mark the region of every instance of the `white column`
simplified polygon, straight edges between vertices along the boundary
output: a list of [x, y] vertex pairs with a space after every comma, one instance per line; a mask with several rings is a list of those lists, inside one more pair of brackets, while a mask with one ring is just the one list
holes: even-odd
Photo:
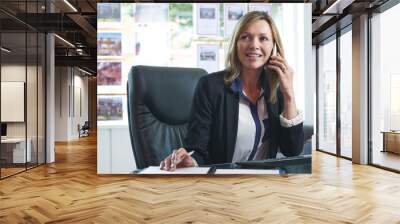
[[46, 83], [47, 87], [46, 98], [47, 96], [46, 103], [47, 105], [46, 108], [46, 163], [51, 163], [55, 161], [55, 147], [54, 143], [55, 129], [55, 68], [55, 49], [54, 34], [46, 34], [46, 58], [47, 64], [46, 71], [47, 69], [46, 76]]
[[314, 126], [315, 131], [314, 114], [315, 109], [314, 106], [314, 102], [316, 87], [315, 80], [316, 78], [315, 67], [316, 69], [315, 62], [316, 57], [315, 52], [315, 46], [313, 50], [312, 43], [312, 22], [311, 24], [312, 18], [311, 3], [305, 3], [304, 12], [304, 22], [305, 20], [304, 29], [307, 32], [304, 32], [304, 56], [305, 54], [304, 63], [304, 113], [305, 117], [304, 121], [304, 125], [309, 125]]
[[354, 163], [363, 164], [367, 164], [368, 162], [368, 109], [368, 85], [367, 78], [368, 65], [367, 61], [368, 51], [368, 44], [367, 40], [368, 30], [368, 15], [363, 15], [353, 20], [352, 29], [353, 33], [352, 36], [352, 53], [353, 51], [352, 60], [353, 63], [352, 70], [353, 75], [352, 80], [352, 93], [353, 97], [352, 106], [352, 159]]
[[70, 90], [71, 86], [71, 67], [65, 67], [57, 66], [55, 70], [56, 74], [55, 81], [56, 79], [55, 97], [56, 95], [55, 102], [55, 141], [67, 141], [71, 140], [69, 134], [71, 124], [71, 110], [70, 106], [71, 96]]

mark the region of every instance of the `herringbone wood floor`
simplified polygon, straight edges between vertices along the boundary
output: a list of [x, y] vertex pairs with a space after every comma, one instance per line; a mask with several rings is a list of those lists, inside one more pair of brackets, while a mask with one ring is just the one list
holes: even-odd
[[40, 167], [4, 180], [0, 181], [0, 223], [173, 223], [382, 223], [400, 223], [400, 175], [368, 166], [351, 165], [351, 162], [318, 152], [313, 154], [313, 175], [293, 175], [288, 177], [274, 176], [240, 176], [218, 177], [193, 176], [185, 177], [149, 177], [121, 175], [117, 176], [100, 176], [96, 174], [96, 137], [88, 137], [79, 141], [56, 145], [56, 163]]

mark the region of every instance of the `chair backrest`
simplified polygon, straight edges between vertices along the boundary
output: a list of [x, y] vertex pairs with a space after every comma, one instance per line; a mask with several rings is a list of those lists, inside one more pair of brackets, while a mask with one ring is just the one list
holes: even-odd
[[187, 132], [187, 126], [189, 118], [192, 101], [196, 85], [200, 77], [207, 74], [205, 70], [196, 68], [157, 67], [149, 66], [133, 66], [128, 77], [127, 91], [128, 97], [128, 115], [130, 136], [134, 155], [137, 168], [143, 168], [154, 165], [159, 165], [160, 161], [170, 154], [172, 149], [181, 147]]
[[82, 127], [83, 130], [87, 130], [90, 129], [90, 125], [89, 121], [85, 121], [85, 122]]

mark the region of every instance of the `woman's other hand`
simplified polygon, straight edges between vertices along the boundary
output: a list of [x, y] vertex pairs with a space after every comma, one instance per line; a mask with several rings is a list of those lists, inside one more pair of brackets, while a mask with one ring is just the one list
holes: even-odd
[[171, 171], [175, 171], [176, 168], [190, 167], [194, 167], [195, 165], [193, 158], [191, 157], [191, 153], [188, 153], [185, 148], [178, 148], [180, 149], [175, 150], [160, 163], [160, 169], [162, 170]]

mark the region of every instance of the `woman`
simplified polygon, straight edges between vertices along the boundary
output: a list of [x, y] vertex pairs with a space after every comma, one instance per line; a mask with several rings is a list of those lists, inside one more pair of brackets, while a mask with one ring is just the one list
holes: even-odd
[[302, 113], [297, 110], [293, 87], [293, 71], [284, 58], [284, 52], [278, 31], [271, 17], [263, 12], [249, 12], [239, 20], [232, 37], [230, 44], [226, 62], [226, 70], [210, 74], [200, 79], [195, 92], [185, 144], [183, 148], [173, 150], [172, 154], [165, 158], [160, 165], [160, 169], [172, 171], [181, 167], [191, 167], [208, 164], [226, 163], [258, 159], [275, 158], [278, 150], [286, 156], [295, 156], [301, 153], [303, 145]]

